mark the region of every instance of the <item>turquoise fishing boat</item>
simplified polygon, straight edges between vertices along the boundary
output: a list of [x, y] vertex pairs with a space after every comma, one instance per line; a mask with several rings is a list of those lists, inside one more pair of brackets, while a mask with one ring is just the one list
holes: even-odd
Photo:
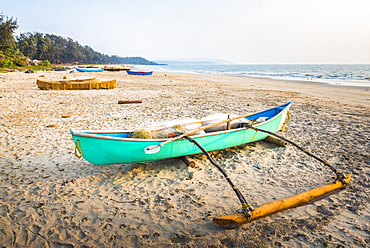
[[[100, 130], [96, 131], [70, 131], [74, 141], [76, 152], [76, 156], [82, 157], [92, 164], [101, 165], [150, 162], [165, 159], [197, 154], [202, 152], [198, 147], [183, 137], [190, 136], [204, 147], [208, 151], [220, 150], [264, 139], [268, 134], [256, 131], [252, 128], [241, 124], [236, 127], [226, 130], [196, 134], [195, 133], [201, 130], [206, 130], [211, 126], [204, 126], [193, 132], [182, 134], [176, 137], [167, 139], [147, 139], [129, 138], [135, 130], [109, 131]], [[273, 132], [281, 130], [286, 123], [288, 118], [288, 111], [292, 103], [288, 103], [262, 111], [231, 119], [225, 120], [216, 124], [222, 124], [237, 119], [243, 119], [250, 122], [253, 127], [259, 128]], [[256, 121], [263, 120], [260, 122]]]

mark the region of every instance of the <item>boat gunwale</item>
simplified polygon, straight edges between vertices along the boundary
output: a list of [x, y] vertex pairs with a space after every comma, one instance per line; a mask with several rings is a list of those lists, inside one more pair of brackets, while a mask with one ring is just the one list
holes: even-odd
[[[75, 131], [71, 130], [70, 132], [72, 136], [81, 137], [100, 139], [109, 140], [121, 141], [140, 142], [161, 142], [166, 141], [171, 139], [146, 139], [128, 138], [124, 138], [94, 134], [88, 132], [107, 134], [105, 133], [131, 133], [136, 130], [111, 130], [107, 131], [103, 130], [87, 130]], [[270, 119], [266, 121], [252, 125], [254, 127], [258, 127], [273, 121], [275, 119], [287, 112], [292, 103], [293, 102], [288, 102], [288, 103], [257, 112], [251, 114], [251, 116], [255, 115], [275, 109], [284, 106], [284, 108], [277, 114]], [[227, 130], [212, 132], [204, 134], [196, 135], [192, 135], [193, 138], [197, 138], [206, 137], [223, 134], [242, 131], [248, 129], [250, 129], [247, 127], [243, 128], [239, 128]]]

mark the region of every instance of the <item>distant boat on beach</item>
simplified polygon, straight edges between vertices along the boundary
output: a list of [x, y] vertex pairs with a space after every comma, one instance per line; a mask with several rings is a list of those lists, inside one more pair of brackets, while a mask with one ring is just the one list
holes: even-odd
[[144, 71], [130, 70], [125, 71], [130, 75], [152, 75], [153, 71]]
[[[109, 131], [98, 130], [82, 131], [70, 131], [75, 144], [77, 157], [83, 157], [92, 164], [101, 165], [150, 162], [165, 159], [186, 156], [203, 152], [186, 139], [182, 139], [185, 135], [191, 137], [198, 142], [208, 151], [220, 150], [264, 139], [269, 135], [263, 132], [258, 132], [244, 124], [250, 123], [253, 127], [260, 128], [273, 132], [279, 131], [287, 122], [288, 111], [292, 103], [288, 103], [262, 111], [230, 119], [226, 118], [209, 126], [205, 120], [182, 125], [189, 125], [198, 124], [202, 127], [190, 132], [175, 136], [177, 133], [170, 133], [164, 138], [149, 138], [139, 135], [135, 130]], [[148, 131], [149, 135], [159, 130]], [[230, 122], [229, 126], [226, 122]]]
[[101, 68], [90, 67], [92, 68], [76, 68], [76, 71], [81, 72], [102, 72], [105, 70]]

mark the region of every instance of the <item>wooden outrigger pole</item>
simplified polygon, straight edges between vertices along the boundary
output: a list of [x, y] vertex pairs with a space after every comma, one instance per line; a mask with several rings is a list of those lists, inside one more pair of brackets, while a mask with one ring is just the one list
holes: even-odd
[[343, 187], [347, 185], [350, 181], [352, 174], [345, 175], [334, 168], [330, 163], [319, 158], [288, 139], [266, 130], [260, 129], [246, 123], [244, 127], [253, 129], [257, 132], [258, 131], [264, 132], [281, 139], [280, 141], [292, 144], [303, 152], [319, 161], [323, 164], [328, 167], [335, 173], [336, 177], [335, 181], [332, 183], [309, 190], [296, 195], [264, 204], [258, 207], [254, 208], [249, 204], [236, 186], [231, 182], [230, 178], [222, 168], [212, 159], [208, 153], [198, 142], [184, 134], [182, 137], [186, 138], [191, 142], [198, 146], [206, 156], [207, 156], [211, 163], [219, 169], [235, 192], [241, 203], [242, 208], [242, 212], [238, 213], [214, 218], [213, 221], [218, 224], [226, 228], [235, 228], [241, 225], [256, 219], [270, 215], [277, 212], [302, 205]]
[[348, 174], [346, 179], [344, 179], [345, 183], [338, 180], [333, 183], [328, 184], [317, 188], [306, 191], [296, 195], [264, 204], [260, 206], [249, 212], [250, 214], [250, 218], [243, 213], [239, 213], [218, 217], [214, 218], [213, 221], [218, 224], [226, 228], [234, 228], [238, 227], [243, 224], [247, 223], [259, 218], [264, 217], [283, 210], [302, 205], [319, 197], [327, 194], [337, 189], [344, 187], [350, 181], [352, 174]]
[[257, 132], [258, 131], [264, 132], [274, 136], [284, 141], [293, 145], [308, 155], [314, 158], [319, 161], [323, 164], [328, 167], [336, 174], [336, 178], [334, 182], [329, 184], [312, 189], [293, 196], [271, 202], [262, 205], [251, 210], [251, 208], [246, 215], [245, 211], [242, 213], [238, 213], [214, 218], [214, 222], [226, 228], [235, 228], [241, 225], [249, 222], [256, 219], [267, 216], [280, 211], [299, 206], [316, 199], [327, 194], [345, 186], [349, 183], [352, 175], [352, 173], [345, 175], [343, 173], [339, 172], [327, 161], [325, 161], [312, 154], [298, 145], [291, 141], [283, 137], [271, 132], [254, 127], [250, 125], [245, 126], [252, 129], [253, 129]]

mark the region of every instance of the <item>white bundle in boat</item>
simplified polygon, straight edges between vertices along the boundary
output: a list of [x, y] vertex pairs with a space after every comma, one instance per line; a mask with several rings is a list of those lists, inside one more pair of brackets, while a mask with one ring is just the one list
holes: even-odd
[[[167, 122], [162, 125], [162, 128], [156, 129], [159, 131], [156, 131], [162, 134], [161, 136], [166, 135], [171, 138], [182, 134], [191, 132], [196, 130], [200, 128], [202, 125], [197, 119], [192, 118], [190, 119], [185, 119], [175, 120]], [[202, 131], [197, 132], [191, 135], [198, 135], [203, 134], [206, 132]]]
[[[237, 115], [219, 114], [212, 114], [214, 115], [207, 116], [201, 119], [202, 123], [202, 126], [206, 126], [214, 124], [230, 119], [237, 117], [239, 117]], [[213, 132], [227, 130], [228, 124], [229, 123], [224, 123], [219, 125], [205, 129], [205, 132]], [[241, 119], [237, 119], [230, 122], [230, 129], [232, 129], [237, 128], [239, 124], [246, 123], [251, 124], [251, 120], [250, 120], [243, 118], [239, 118]]]
[[[174, 138], [185, 133], [187, 133], [198, 130], [203, 125], [196, 119], [183, 119], [181, 120], [175, 120], [158, 125], [149, 129], [139, 129], [132, 132], [129, 137], [139, 139], [161, 139]], [[199, 132], [189, 134], [192, 135], [196, 135], [205, 134], [205, 131], [197, 131]]]

